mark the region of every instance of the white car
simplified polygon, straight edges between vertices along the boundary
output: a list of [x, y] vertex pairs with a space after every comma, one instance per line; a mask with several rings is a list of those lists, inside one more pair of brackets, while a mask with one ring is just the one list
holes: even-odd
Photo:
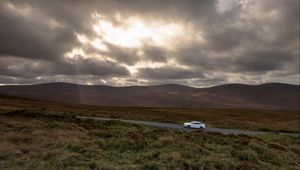
[[205, 128], [205, 124], [198, 121], [191, 121], [193, 122], [184, 123], [184, 127], [187, 128], [191, 128], [204, 129]]

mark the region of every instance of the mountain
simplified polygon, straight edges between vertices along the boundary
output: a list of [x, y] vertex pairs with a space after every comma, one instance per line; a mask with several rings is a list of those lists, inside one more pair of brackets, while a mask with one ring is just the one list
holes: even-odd
[[129, 106], [152, 107], [164, 107], [187, 108], [236, 108], [259, 109], [286, 110], [299, 110], [299, 85], [294, 85], [277, 83], [273, 83], [257, 85], [229, 84], [205, 88], [195, 88], [181, 85], [171, 84], [152, 86], [139, 86], [117, 87], [98, 85], [81, 85], [65, 83], [46, 83], [48, 84], [26, 85], [4, 86], [0, 86], [0, 94], [21, 97], [44, 100], [94, 105], [103, 106]]

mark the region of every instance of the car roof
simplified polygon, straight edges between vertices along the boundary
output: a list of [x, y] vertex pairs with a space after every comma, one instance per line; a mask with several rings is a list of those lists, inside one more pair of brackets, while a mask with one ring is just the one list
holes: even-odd
[[201, 123], [202, 125], [202, 122], [198, 121], [193, 121], [190, 123]]

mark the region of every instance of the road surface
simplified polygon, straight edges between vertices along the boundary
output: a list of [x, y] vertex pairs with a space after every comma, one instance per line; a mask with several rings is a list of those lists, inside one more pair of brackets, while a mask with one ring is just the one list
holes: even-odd
[[[184, 128], [183, 125], [169, 123], [155, 122], [150, 121], [130, 120], [121, 119], [107, 118], [92, 117], [82, 116], [76, 116], [77, 118], [82, 119], [90, 119], [102, 121], [108, 121], [113, 120], [130, 123], [141, 125], [145, 125], [157, 127], [161, 128], [165, 128], [178, 130], [183, 131], [190, 131], [195, 129], [192, 129]], [[300, 134], [298, 133], [278, 133], [270, 132], [258, 131], [254, 131], [238, 129], [233, 129], [219, 128], [207, 127], [202, 131], [211, 132], [217, 132], [225, 134], [230, 134], [241, 135], [239, 134], [248, 135], [259, 135], [268, 134], [285, 135], [296, 136], [300, 136]]]

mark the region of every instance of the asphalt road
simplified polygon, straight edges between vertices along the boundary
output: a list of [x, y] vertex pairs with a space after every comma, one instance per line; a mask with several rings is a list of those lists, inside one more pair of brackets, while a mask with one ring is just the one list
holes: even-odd
[[[173, 129], [183, 131], [190, 131], [195, 129], [192, 129], [184, 128], [183, 125], [169, 123], [155, 122], [149, 121], [129, 120], [122, 119], [106, 118], [92, 117], [80, 116], [76, 116], [77, 118], [82, 119], [90, 119], [102, 121], [106, 121], [115, 120], [130, 123], [142, 125], [154, 126], [155, 127]], [[270, 132], [258, 131], [254, 131], [238, 129], [233, 129], [219, 128], [207, 127], [202, 131], [211, 132], [217, 132], [225, 134], [230, 134], [241, 135], [239, 134], [248, 135], [259, 135], [268, 134], [285, 135], [296, 136], [300, 136], [300, 134], [298, 133], [278, 133]]]

